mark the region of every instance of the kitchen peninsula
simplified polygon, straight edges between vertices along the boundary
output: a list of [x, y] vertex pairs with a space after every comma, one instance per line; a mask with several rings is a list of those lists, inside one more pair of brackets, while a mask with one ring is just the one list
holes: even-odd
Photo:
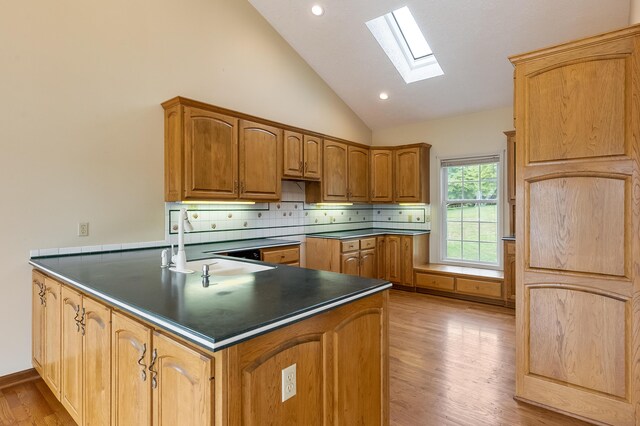
[[[249, 264], [270, 268], [258, 272], [218, 276], [214, 274], [205, 282], [199, 272], [185, 276], [160, 267], [160, 249], [33, 258], [33, 365], [78, 424], [152, 424], [226, 425], [263, 424], [266, 418], [274, 424], [388, 424], [388, 282], [314, 270], [243, 260]], [[212, 253], [223, 249], [209, 243], [188, 247], [188, 261], [229, 259]]]

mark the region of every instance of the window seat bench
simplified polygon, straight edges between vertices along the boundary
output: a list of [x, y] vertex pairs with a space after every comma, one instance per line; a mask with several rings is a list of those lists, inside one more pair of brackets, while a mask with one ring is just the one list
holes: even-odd
[[426, 264], [419, 264], [414, 267], [414, 276], [415, 290], [419, 292], [474, 301], [502, 306], [506, 306], [506, 296], [504, 286], [504, 272], [495, 270], [428, 263]]

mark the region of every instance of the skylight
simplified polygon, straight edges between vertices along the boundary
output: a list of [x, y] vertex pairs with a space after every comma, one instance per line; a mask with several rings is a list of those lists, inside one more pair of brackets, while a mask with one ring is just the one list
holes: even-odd
[[444, 74], [424, 36], [407, 6], [401, 8], [367, 22], [368, 27], [378, 42], [407, 84]]

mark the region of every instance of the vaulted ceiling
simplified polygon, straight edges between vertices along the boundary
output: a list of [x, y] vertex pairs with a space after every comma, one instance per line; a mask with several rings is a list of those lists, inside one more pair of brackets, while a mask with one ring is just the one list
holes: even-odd
[[[513, 95], [512, 68], [507, 56], [623, 27], [628, 24], [630, 0], [313, 0], [248, 0], [372, 130], [445, 116], [511, 105]], [[405, 5], [409, 7], [444, 71], [444, 75], [410, 84], [406, 84], [364, 23]], [[324, 16], [316, 17], [310, 11], [313, 4], [321, 4], [325, 10]], [[383, 101], [377, 97], [382, 90], [389, 94], [389, 100]]]

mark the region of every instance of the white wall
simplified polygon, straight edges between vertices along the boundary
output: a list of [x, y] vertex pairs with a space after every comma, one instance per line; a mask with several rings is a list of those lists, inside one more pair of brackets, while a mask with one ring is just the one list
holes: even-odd
[[[163, 111], [159, 104], [176, 94], [363, 143], [370, 143], [371, 131], [358, 118], [245, 0], [124, 1], [70, 0], [4, 2], [0, 16], [0, 128], [2, 132], [0, 159], [0, 222], [3, 228], [0, 252], [0, 334], [3, 343], [0, 352], [0, 376], [30, 367], [30, 269], [27, 264], [30, 249], [159, 240], [164, 239], [163, 172]], [[77, 222], [90, 221], [90, 238], [77, 238]]]
[[630, 10], [630, 25], [636, 24], [640, 24], [640, 0], [629, 0], [631, 1]]
[[[430, 165], [431, 221], [430, 252], [430, 262], [438, 262], [440, 258], [440, 240], [441, 236], [440, 213], [440, 173], [439, 162], [441, 158], [474, 156], [478, 155], [502, 153], [506, 150], [506, 137], [503, 132], [513, 129], [513, 112], [512, 107], [489, 110], [458, 116], [443, 118], [397, 127], [373, 131], [373, 145], [398, 145], [422, 142], [432, 144]], [[508, 233], [508, 225], [507, 206], [505, 205], [503, 216], [504, 234]]]

